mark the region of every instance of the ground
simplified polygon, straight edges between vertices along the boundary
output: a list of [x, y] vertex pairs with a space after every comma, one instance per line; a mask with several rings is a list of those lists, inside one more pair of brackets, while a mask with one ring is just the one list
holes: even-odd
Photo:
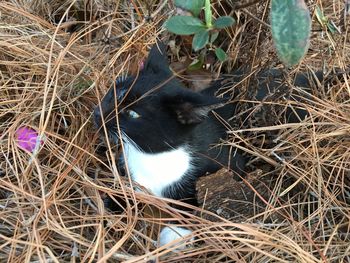
[[[94, 126], [91, 113], [116, 77], [125, 74], [135, 74], [147, 55], [149, 49], [157, 38], [170, 45], [168, 52], [170, 61], [180, 69], [198, 54], [191, 52], [189, 37], [175, 36], [161, 28], [164, 20], [173, 14], [174, 7], [171, 1], [46, 1], [42, 0], [24, 1], [9, 0], [0, 3], [0, 209], [0, 261], [15, 262], [139, 262], [151, 260], [162, 262], [349, 262], [349, 211], [350, 207], [349, 174], [350, 119], [349, 98], [349, 68], [350, 62], [349, 1], [306, 1], [312, 16], [312, 32], [309, 51], [300, 64], [286, 71], [291, 80], [298, 72], [311, 73], [321, 70], [328, 76], [338, 75], [327, 84], [313, 83], [313, 101], [303, 101], [298, 106], [308, 110], [309, 116], [299, 123], [248, 124], [231, 128], [229, 143], [240, 148], [252, 157], [249, 176], [237, 180], [226, 170], [202, 178], [197, 185], [200, 205], [193, 214], [172, 209], [168, 204], [173, 202], [133, 191], [128, 180], [118, 178], [114, 149], [107, 150]], [[186, 81], [190, 88], [198, 88], [209, 79], [243, 68], [248, 71], [246, 78], [232, 87], [247, 95], [256, 84], [253, 78], [264, 70], [274, 68], [284, 69], [274, 50], [269, 25], [269, 1], [237, 5], [232, 1], [213, 1], [214, 16], [226, 14], [235, 16], [238, 24], [220, 33], [221, 47], [228, 51], [229, 58], [224, 64], [210, 58], [208, 67], [196, 73], [184, 72], [195, 81]], [[161, 224], [170, 220], [193, 230], [196, 238], [186, 251], [168, 254], [170, 248], [157, 248], [155, 241]], [[37, 146], [32, 152], [21, 148], [18, 143], [18, 129], [26, 126], [38, 140]], [[321, 8], [325, 16], [341, 30], [333, 35], [320, 25], [314, 14], [317, 5]], [[126, 201], [125, 210], [117, 213], [108, 212], [104, 203], [107, 197], [119, 196]]]

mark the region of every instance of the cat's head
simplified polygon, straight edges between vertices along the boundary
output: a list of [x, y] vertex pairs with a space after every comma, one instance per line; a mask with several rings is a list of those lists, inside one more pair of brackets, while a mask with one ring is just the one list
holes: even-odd
[[193, 129], [207, 117], [209, 111], [222, 105], [222, 101], [216, 97], [194, 92], [187, 89], [174, 77], [169, 67], [163, 44], [159, 43], [154, 45], [150, 52], [144, 67], [137, 76], [130, 76], [126, 78], [117, 80], [94, 110], [94, 116], [96, 125], [104, 135], [104, 128], [110, 136], [117, 142], [120, 138], [125, 141], [128, 140], [134, 143], [145, 152], [162, 152], [186, 144], [191, 136]]

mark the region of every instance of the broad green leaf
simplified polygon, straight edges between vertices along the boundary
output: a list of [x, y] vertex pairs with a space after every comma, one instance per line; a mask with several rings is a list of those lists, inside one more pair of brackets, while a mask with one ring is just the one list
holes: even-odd
[[210, 43], [213, 43], [217, 38], [219, 34], [219, 31], [215, 30], [212, 30], [210, 33]]
[[271, 26], [273, 39], [279, 58], [289, 67], [298, 64], [308, 50], [311, 27], [311, 20], [309, 12], [303, 0], [271, 0]]
[[215, 53], [218, 59], [223, 62], [224, 61], [227, 59], [227, 55], [224, 51], [224, 50], [220, 48], [216, 48], [215, 51]]
[[228, 16], [223, 16], [221, 17], [220, 17], [215, 21], [213, 25], [215, 29], [216, 28], [220, 29], [232, 26], [235, 22], [235, 21], [232, 17]]
[[201, 31], [196, 33], [194, 36], [192, 43], [192, 48], [195, 50], [193, 51], [197, 51], [203, 48], [209, 41], [209, 31], [207, 30], [203, 30]]
[[205, 0], [205, 16], [206, 26], [209, 28], [213, 27], [212, 26], [212, 14], [210, 0]]
[[204, 5], [204, 0], [175, 0], [175, 6], [176, 6], [189, 11], [195, 16], [198, 17], [199, 14]]
[[194, 34], [206, 28], [202, 21], [197, 18], [190, 16], [175, 16], [170, 18], [164, 23], [164, 27], [169, 31], [176, 34], [181, 35], [189, 35]]

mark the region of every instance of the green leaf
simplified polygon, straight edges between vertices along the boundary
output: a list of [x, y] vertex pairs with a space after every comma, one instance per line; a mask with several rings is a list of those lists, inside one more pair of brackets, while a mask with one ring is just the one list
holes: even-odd
[[209, 41], [209, 31], [207, 30], [203, 30], [201, 31], [196, 33], [194, 36], [192, 43], [192, 48], [195, 50], [193, 51], [197, 51], [203, 48]]
[[308, 50], [311, 28], [311, 20], [309, 12], [303, 0], [271, 0], [271, 26], [273, 39], [279, 58], [289, 67], [298, 64]]
[[214, 30], [210, 32], [210, 43], [213, 43], [217, 38], [219, 34], [219, 31], [215, 30]]
[[341, 32], [339, 28], [338, 28], [332, 20], [329, 20], [327, 24], [327, 27], [329, 31], [333, 34], [337, 33], [341, 34]]
[[188, 67], [189, 70], [197, 70], [202, 69], [204, 61], [203, 57], [198, 58], [200, 59], [194, 59], [190, 65]]
[[340, 33], [340, 29], [338, 28], [337, 27], [334, 22], [324, 15], [324, 14], [318, 5], [317, 5], [315, 9], [316, 17], [318, 21], [324, 29], [327, 28], [332, 34], [339, 33]]
[[181, 35], [189, 35], [194, 34], [206, 28], [202, 21], [197, 18], [189, 16], [175, 16], [170, 18], [164, 23], [164, 27], [169, 31], [176, 34]]
[[323, 12], [319, 6], [317, 4], [315, 10], [317, 20], [318, 20], [321, 25], [322, 26], [323, 26], [328, 22], [328, 18], [324, 16]]
[[222, 62], [226, 60], [227, 59], [227, 55], [224, 50], [220, 48], [216, 48], [215, 51], [216, 57]]
[[190, 11], [194, 16], [198, 17], [199, 14], [204, 5], [204, 0], [175, 0], [175, 6], [182, 8], [182, 9]]
[[213, 26], [216, 28], [220, 29], [232, 26], [235, 22], [235, 21], [232, 17], [228, 16], [221, 16], [223, 17], [219, 17], [214, 23]]
[[213, 27], [212, 26], [212, 14], [210, 0], [205, 0], [205, 16], [206, 26], [209, 28]]

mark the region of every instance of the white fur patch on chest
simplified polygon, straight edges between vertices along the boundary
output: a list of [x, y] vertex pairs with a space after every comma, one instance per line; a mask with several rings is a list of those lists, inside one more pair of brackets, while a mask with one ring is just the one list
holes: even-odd
[[165, 188], [179, 180], [186, 174], [190, 172], [192, 166], [190, 154], [182, 147], [165, 152], [152, 154], [153, 153], [146, 153], [137, 148], [129, 142], [124, 142], [124, 148], [125, 160], [127, 163], [132, 179], [139, 184], [143, 186], [157, 196], [163, 196], [162, 193]]

